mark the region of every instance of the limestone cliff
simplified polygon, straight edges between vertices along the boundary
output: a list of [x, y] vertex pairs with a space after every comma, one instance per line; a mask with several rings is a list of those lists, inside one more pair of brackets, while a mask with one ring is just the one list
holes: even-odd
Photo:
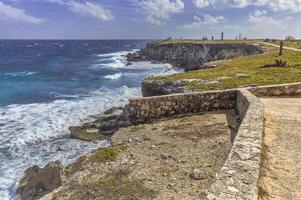
[[133, 54], [128, 54], [127, 58], [129, 62], [136, 61], [155, 61], [168, 63], [176, 67], [183, 68], [187, 71], [200, 69], [209, 67], [205, 63], [218, 60], [230, 59], [241, 56], [252, 55], [256, 54], [263, 53], [263, 50], [258, 46], [250, 44], [241, 44], [209, 43], [153, 43], [146, 44], [146, 47], [142, 49], [138, 52]]

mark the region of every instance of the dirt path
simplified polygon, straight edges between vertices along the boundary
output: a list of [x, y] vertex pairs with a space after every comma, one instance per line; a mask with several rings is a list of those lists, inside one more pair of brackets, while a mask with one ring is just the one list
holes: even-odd
[[260, 192], [260, 200], [297, 200], [301, 199], [301, 98], [267, 98], [262, 100], [265, 106], [265, 131], [263, 141], [262, 165], [260, 173], [261, 178], [259, 182]]
[[[298, 52], [301, 52], [301, 49], [294, 48], [292, 47], [288, 47], [284, 46], [283, 49], [290, 50]], [[279, 47], [279, 45], [274, 44], [266, 42], [260, 42], [258, 43], [262, 44], [275, 47]]]

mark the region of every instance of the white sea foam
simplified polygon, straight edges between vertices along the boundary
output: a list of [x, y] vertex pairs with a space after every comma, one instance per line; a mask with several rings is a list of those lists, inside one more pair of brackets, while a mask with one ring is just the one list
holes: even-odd
[[125, 87], [114, 90], [108, 90], [104, 88], [91, 93], [90, 96], [71, 101], [67, 100], [59, 100], [49, 103], [45, 103], [21, 105], [12, 105], [0, 108], [0, 194], [0, 199], [5, 200], [11, 198], [10, 190], [14, 191], [16, 182], [21, 177], [24, 170], [34, 164], [44, 165], [50, 161], [61, 160], [65, 163], [72, 161], [81, 155], [108, 144], [106, 142], [92, 143], [85, 142], [68, 138], [69, 132], [67, 127], [83, 123], [91, 120], [90, 116], [100, 114], [106, 109], [112, 106], [123, 105], [127, 103], [127, 99], [131, 97], [140, 95], [140, 88], [131, 88]]
[[21, 71], [23, 72], [16, 72], [6, 73], [3, 75], [7, 76], [14, 77], [20, 77], [29, 76], [37, 74], [37, 72], [33, 72], [29, 71], [30, 72], [26, 71]]
[[[97, 69], [98, 68], [123, 68], [125, 67], [127, 62], [126, 57], [127, 54], [129, 53], [133, 53], [137, 51], [137, 49], [130, 51], [123, 51], [112, 53], [105, 54], [101, 54], [97, 55], [100, 59], [98, 59], [98, 62], [101, 62], [91, 66], [91, 68]], [[104, 63], [104, 62], [108, 62], [109, 63]]]
[[105, 79], [112, 80], [116, 80], [122, 77], [122, 73], [116, 73], [116, 74], [104, 76]]

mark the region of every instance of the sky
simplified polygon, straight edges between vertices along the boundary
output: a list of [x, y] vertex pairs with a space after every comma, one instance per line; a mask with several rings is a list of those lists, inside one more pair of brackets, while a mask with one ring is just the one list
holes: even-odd
[[181, 37], [194, 39], [213, 36], [218, 39], [223, 31], [226, 39], [233, 39], [241, 33], [242, 37], [255, 38], [271, 38], [284, 39], [287, 35], [291, 35], [297, 38], [301, 38], [301, 0], [0, 0], [0, 39], [161, 39], [169, 37], [177, 38]]

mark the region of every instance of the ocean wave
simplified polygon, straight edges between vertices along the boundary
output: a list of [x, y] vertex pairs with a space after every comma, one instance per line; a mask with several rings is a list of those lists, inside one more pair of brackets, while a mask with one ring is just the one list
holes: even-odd
[[31, 166], [34, 163], [42, 166], [51, 161], [60, 160], [66, 164], [75, 160], [79, 156], [91, 152], [91, 151], [108, 145], [106, 141], [95, 143], [91, 143], [78, 140], [70, 139], [68, 127], [78, 125], [93, 120], [91, 116], [96, 115], [113, 106], [121, 106], [126, 104], [129, 98], [140, 95], [140, 88], [129, 88], [125, 86], [112, 90], [103, 88], [89, 93], [87, 97], [78, 98], [70, 100], [58, 100], [48, 103], [40, 103], [20, 105], [11, 105], [0, 108], [0, 163], [5, 163], [5, 165], [0, 165], [0, 199], [10, 199], [11, 195], [10, 191], [15, 191], [16, 183], [23, 175], [24, 170]]
[[100, 59], [96, 60], [100, 63], [94, 64], [90, 67], [91, 69], [108, 68], [122, 68], [126, 67], [127, 62], [126, 57], [127, 54], [130, 53], [134, 53], [139, 50], [135, 49], [134, 50], [128, 51], [122, 51], [113, 53], [101, 54], [97, 55]]
[[20, 77], [31, 76], [36, 74], [39, 72], [32, 71], [34, 72], [28, 71], [30, 72], [26, 71], [21, 71], [23, 72], [12, 72], [3, 74], [6, 76], [13, 77]]
[[116, 73], [116, 74], [104, 76], [105, 79], [112, 80], [116, 80], [122, 77], [122, 73]]

